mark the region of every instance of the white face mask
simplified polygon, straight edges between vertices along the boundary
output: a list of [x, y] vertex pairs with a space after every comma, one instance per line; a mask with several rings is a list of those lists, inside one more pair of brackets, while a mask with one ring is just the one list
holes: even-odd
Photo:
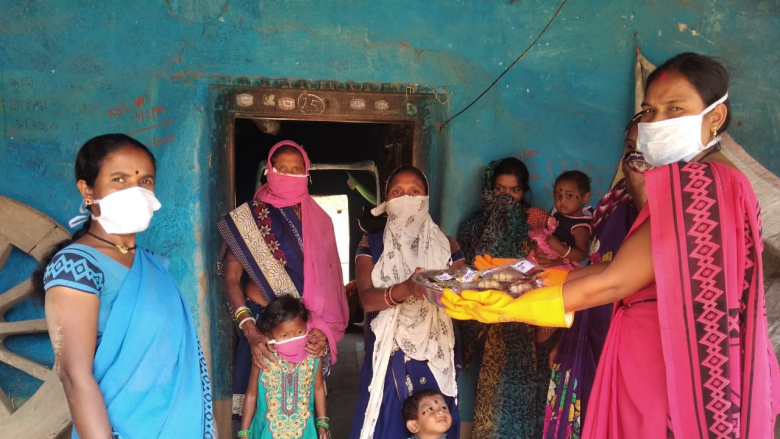
[[687, 162], [703, 151], [717, 144], [720, 140], [720, 135], [704, 146], [701, 141], [701, 132], [704, 115], [710, 112], [718, 105], [726, 101], [728, 97], [728, 92], [723, 97], [708, 107], [701, 113], [697, 115], [679, 117], [651, 123], [642, 122], [638, 123], [638, 131], [637, 146], [644, 156], [645, 160], [650, 164], [657, 167], [681, 161]]
[[294, 337], [279, 341], [272, 339], [267, 342], [267, 344], [282, 345], [293, 342], [308, 338], [309, 334], [308, 330], [304, 335]]
[[92, 219], [97, 220], [108, 234], [129, 234], [141, 232], [147, 229], [154, 212], [160, 209], [161, 205], [152, 191], [139, 187], [134, 187], [112, 193], [101, 199], [94, 200], [94, 204], [100, 204], [100, 217], [92, 215]]

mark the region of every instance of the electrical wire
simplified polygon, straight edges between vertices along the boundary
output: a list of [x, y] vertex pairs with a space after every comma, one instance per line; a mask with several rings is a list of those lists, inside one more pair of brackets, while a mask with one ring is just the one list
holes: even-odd
[[566, 3], [567, 3], [567, 0], [563, 0], [558, 8], [539, 35], [536, 38], [501, 74], [475, 99], [464, 108], [444, 122], [439, 128], [439, 133], [453, 120], [466, 111], [478, 101], [491, 89], [498, 83], [500, 79], [514, 67], [526, 54], [541, 38], [557, 17]]

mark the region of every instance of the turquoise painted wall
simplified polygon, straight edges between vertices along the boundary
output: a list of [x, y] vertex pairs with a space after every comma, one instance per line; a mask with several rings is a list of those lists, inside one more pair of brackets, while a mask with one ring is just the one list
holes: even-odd
[[[559, 4], [556, 0], [469, 1], [437, 0], [307, 2], [298, 0], [144, 0], [132, 2], [0, 0], [0, 194], [29, 204], [64, 224], [77, 213], [79, 199], [71, 171], [78, 147], [90, 137], [107, 132], [135, 132], [139, 140], [150, 143], [159, 163], [157, 192], [164, 206], [139, 242], [172, 259], [171, 270], [195, 309], [204, 344], [211, 355], [217, 399], [229, 395], [227, 345], [218, 341], [229, 327], [215, 312], [224, 310], [213, 276], [213, 262], [219, 243], [214, 236], [218, 180], [214, 164], [217, 127], [212, 125], [213, 95], [209, 85], [240, 77], [291, 78], [343, 81], [420, 84], [451, 96], [442, 114], [454, 114], [484, 89], [539, 33]], [[772, 150], [780, 141], [780, 91], [775, 82], [780, 69], [780, 5], [777, 1], [701, 0], [569, 0], [560, 16], [529, 54], [483, 99], [433, 138], [429, 166], [439, 207], [435, 213], [448, 233], [454, 233], [460, 221], [478, 205], [478, 177], [489, 160], [513, 154], [528, 160], [533, 172], [533, 204], [550, 208], [549, 184], [562, 169], [580, 168], [593, 176], [597, 196], [606, 189], [622, 146], [622, 130], [633, 109], [634, 33], [648, 58], [656, 64], [680, 51], [696, 51], [721, 57], [732, 71], [733, 136], [766, 167], [780, 173], [780, 157]], [[20, 255], [14, 255], [8, 267], [30, 268]], [[13, 317], [41, 311], [27, 302]], [[0, 287], [15, 282], [5, 272]], [[11, 380], [0, 368], [0, 384]]]

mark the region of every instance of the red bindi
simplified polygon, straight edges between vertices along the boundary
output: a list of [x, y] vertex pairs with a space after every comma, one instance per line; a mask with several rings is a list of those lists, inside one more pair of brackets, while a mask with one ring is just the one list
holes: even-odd
[[136, 170], [135, 173], [136, 175], [139, 174], [139, 171]]

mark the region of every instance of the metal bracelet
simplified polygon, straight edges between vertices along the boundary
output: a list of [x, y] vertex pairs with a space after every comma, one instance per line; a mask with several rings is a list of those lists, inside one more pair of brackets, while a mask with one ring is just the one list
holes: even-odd
[[255, 318], [251, 316], [247, 316], [247, 317], [241, 320], [238, 324], [239, 330], [242, 330], [242, 327], [243, 325], [246, 321], [251, 320], [254, 322], [256, 322]]

